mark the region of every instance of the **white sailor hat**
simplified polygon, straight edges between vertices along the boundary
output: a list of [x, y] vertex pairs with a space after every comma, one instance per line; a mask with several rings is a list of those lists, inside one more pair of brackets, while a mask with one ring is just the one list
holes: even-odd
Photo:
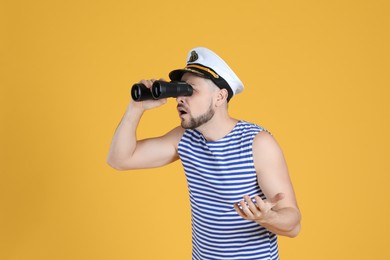
[[180, 81], [184, 73], [189, 72], [196, 74], [196, 75], [210, 79], [221, 89], [227, 89], [228, 93], [228, 102], [232, 96], [239, 93], [243, 91], [244, 87], [241, 81], [233, 71], [222, 58], [212, 51], [206, 48], [202, 47], [197, 47], [189, 51], [187, 59], [187, 64], [185, 68], [181, 69], [174, 70], [169, 73], [169, 78], [173, 81]]

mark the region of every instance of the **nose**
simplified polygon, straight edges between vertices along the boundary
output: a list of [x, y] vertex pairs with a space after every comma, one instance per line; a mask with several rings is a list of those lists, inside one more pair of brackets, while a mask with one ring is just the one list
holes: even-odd
[[178, 96], [176, 99], [177, 103], [179, 104], [183, 104], [184, 102], [185, 96]]

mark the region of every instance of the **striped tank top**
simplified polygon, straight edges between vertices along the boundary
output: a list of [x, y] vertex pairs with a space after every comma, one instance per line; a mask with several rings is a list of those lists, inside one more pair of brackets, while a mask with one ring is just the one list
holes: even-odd
[[231, 132], [223, 138], [214, 142], [208, 142], [197, 129], [187, 129], [179, 143], [178, 152], [184, 168], [188, 184], [190, 198], [192, 222], [192, 260], [222, 259], [226, 260], [235, 259], [270, 259], [274, 260], [279, 259], [278, 253], [277, 236], [255, 222], [243, 219], [235, 210], [233, 205], [241, 200], [244, 195], [265, 197], [257, 182], [257, 177], [252, 154], [252, 142], [257, 133], [266, 130], [260, 126], [243, 121], [239, 121]]

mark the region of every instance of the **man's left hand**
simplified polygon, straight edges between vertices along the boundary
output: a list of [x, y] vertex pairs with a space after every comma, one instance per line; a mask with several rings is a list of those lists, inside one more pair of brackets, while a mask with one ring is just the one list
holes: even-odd
[[242, 200], [238, 203], [233, 205], [238, 214], [245, 219], [255, 221], [260, 224], [265, 223], [272, 223], [272, 220], [277, 217], [277, 213], [274, 209], [278, 202], [284, 198], [284, 193], [277, 193], [274, 197], [270, 199], [262, 200], [260, 196], [255, 196], [254, 199], [256, 201], [256, 205], [249, 196], [245, 195]]

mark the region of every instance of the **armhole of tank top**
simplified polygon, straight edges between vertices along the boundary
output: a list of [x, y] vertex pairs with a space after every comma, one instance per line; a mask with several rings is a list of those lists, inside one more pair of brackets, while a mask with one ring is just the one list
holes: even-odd
[[183, 140], [187, 138], [187, 139], [191, 138], [189, 137], [191, 134], [190, 130], [191, 131], [192, 130], [186, 129], [183, 133], [183, 134], [180, 139], [177, 145], [177, 152], [179, 153], [180, 148], [182, 145]]
[[259, 127], [258, 131], [256, 133], [252, 134], [250, 141], [250, 157], [251, 163], [253, 168], [255, 169], [255, 164], [253, 154], [253, 143], [256, 136], [261, 132], [266, 131], [264, 128], [260, 127]]

